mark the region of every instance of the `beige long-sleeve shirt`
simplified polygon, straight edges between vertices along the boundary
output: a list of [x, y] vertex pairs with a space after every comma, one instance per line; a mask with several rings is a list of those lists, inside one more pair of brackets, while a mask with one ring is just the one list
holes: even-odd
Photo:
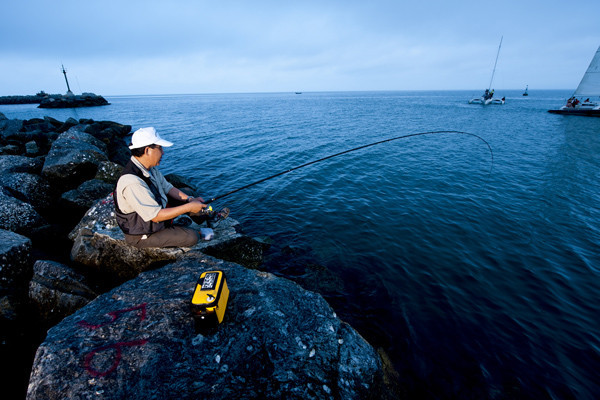
[[125, 213], [137, 212], [145, 222], [149, 221], [156, 217], [160, 210], [167, 206], [167, 194], [173, 187], [156, 167], [153, 167], [148, 170], [132, 155], [131, 159], [134, 164], [141, 169], [142, 173], [152, 181], [160, 191], [161, 195], [162, 204], [157, 203], [150, 189], [144, 181], [137, 176], [130, 174], [123, 175], [118, 181], [116, 188], [117, 201], [122, 212]]

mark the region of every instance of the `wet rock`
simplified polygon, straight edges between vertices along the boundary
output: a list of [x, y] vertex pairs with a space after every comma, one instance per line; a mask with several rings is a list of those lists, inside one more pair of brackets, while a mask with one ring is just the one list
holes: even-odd
[[58, 322], [87, 304], [97, 296], [88, 286], [84, 277], [66, 265], [57, 262], [45, 260], [37, 260], [33, 267], [33, 277], [29, 284], [29, 297], [37, 307], [40, 315], [46, 322], [50, 324]]
[[257, 268], [262, 264], [264, 252], [269, 248], [269, 244], [247, 236], [241, 236], [236, 239], [211, 246], [204, 249], [203, 252], [208, 255], [228, 261], [237, 263], [252, 268]]
[[[339, 319], [321, 296], [305, 290], [288, 280], [201, 255], [191, 255], [159, 270], [145, 272], [135, 279], [99, 297], [51, 329], [36, 354], [27, 395], [28, 399], [86, 398], [91, 395], [129, 400], [157, 398], [196, 399], [204, 398], [217, 399], [247, 398], [350, 399], [384, 398], [382, 363], [377, 353], [356, 331]], [[188, 306], [197, 280], [201, 272], [216, 269], [224, 272], [230, 292], [224, 320], [217, 328], [196, 333]]]

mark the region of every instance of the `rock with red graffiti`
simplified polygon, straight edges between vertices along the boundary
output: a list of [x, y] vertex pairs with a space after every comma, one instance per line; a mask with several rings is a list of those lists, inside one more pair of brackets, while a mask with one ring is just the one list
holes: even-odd
[[[385, 383], [386, 371], [379, 355], [353, 328], [339, 319], [333, 310], [320, 295], [303, 289], [291, 281], [200, 254], [189, 254], [182, 259], [163, 268], [142, 273], [138, 277], [99, 297], [51, 329], [36, 354], [28, 389], [27, 399], [101, 398], [137, 400], [146, 399], [228, 399], [243, 398], [280, 399], [284, 398], [321, 399], [380, 399], [393, 398]], [[202, 272], [217, 269], [223, 272], [230, 291], [223, 322], [215, 327], [197, 332], [189, 306], [198, 279]]]

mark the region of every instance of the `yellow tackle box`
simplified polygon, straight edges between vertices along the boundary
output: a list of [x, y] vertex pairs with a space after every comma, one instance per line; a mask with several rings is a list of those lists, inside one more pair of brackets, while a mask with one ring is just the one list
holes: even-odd
[[196, 327], [208, 327], [215, 326], [223, 321], [229, 295], [229, 291], [223, 271], [208, 271], [201, 274], [196, 285], [195, 290], [190, 305], [190, 309], [194, 317], [196, 323]]

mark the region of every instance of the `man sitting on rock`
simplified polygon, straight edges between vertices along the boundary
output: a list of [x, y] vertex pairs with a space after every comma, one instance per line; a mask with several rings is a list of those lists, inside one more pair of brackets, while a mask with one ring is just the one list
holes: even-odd
[[[139, 248], [152, 247], [190, 247], [196, 244], [199, 238], [195, 230], [180, 226], [173, 226], [172, 220], [181, 215], [191, 213], [198, 215], [203, 213], [207, 206], [201, 197], [194, 198], [181, 191], [168, 182], [157, 168], [163, 155], [163, 147], [169, 147], [174, 144], [162, 139], [153, 127], [139, 129], [133, 133], [131, 149], [132, 156], [119, 177], [114, 194], [115, 206], [117, 223], [125, 234], [125, 241], [129, 244]], [[166, 207], [169, 199], [180, 205], [172, 207]]]

